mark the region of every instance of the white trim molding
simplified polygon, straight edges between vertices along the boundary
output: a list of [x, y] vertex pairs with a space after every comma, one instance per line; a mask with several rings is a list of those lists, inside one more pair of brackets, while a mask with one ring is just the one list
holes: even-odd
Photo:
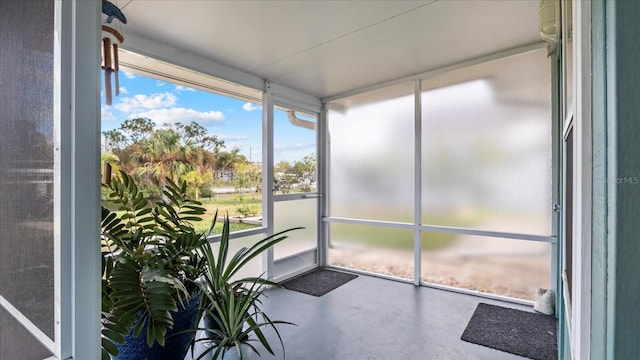
[[573, 323], [571, 328], [572, 352], [575, 359], [590, 360], [591, 306], [591, 255], [592, 185], [592, 128], [591, 107], [592, 103], [591, 80], [591, 2], [573, 0], [574, 62], [574, 87], [575, 91], [572, 111], [575, 115], [576, 163], [576, 176], [574, 220], [574, 245], [573, 262], [574, 266], [573, 277], [574, 291], [575, 295], [572, 302], [571, 316]]
[[56, 339], [60, 346], [56, 355], [59, 359], [100, 359], [100, 351], [101, 266], [99, 237], [100, 229], [100, 30], [100, 3], [96, 1], [73, 0], [69, 1], [60, 1], [55, 4], [61, 6], [60, 49], [60, 86], [60, 113], [59, 174], [59, 217], [56, 221], [60, 234], [59, 243], [55, 258], [58, 275], [56, 284], [59, 288], [56, 301], [60, 307], [59, 323], [60, 335]]

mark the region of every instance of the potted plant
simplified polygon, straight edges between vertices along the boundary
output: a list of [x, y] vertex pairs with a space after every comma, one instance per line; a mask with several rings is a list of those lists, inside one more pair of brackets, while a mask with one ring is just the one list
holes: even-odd
[[193, 334], [181, 331], [196, 326], [200, 293], [200, 288], [195, 281], [205, 272], [207, 259], [200, 250], [209, 246], [205, 234], [194, 231], [192, 222], [201, 221], [205, 211], [201, 204], [187, 196], [186, 183], [176, 184], [169, 179], [163, 191], [163, 201], [150, 205], [132, 178], [123, 172], [104, 183], [112, 209], [102, 206], [101, 240], [102, 248], [102, 359], [182, 359], [186, 354]]
[[[258, 352], [251, 342], [259, 342], [270, 354], [275, 355], [273, 350], [262, 330], [264, 327], [273, 329], [284, 350], [284, 346], [276, 325], [281, 324], [293, 324], [288, 322], [271, 320], [261, 308], [261, 298], [267, 286], [279, 286], [278, 284], [262, 276], [254, 277], [234, 278], [246, 264], [269, 248], [286, 239], [285, 233], [299, 228], [289, 229], [275, 234], [259, 241], [249, 248], [242, 248], [229, 257], [229, 217], [225, 216], [217, 257], [210, 246], [203, 247], [203, 252], [207, 265], [200, 284], [203, 296], [200, 308], [204, 316], [203, 322], [205, 326], [199, 329], [204, 335], [193, 342], [202, 342], [209, 347], [196, 358], [201, 359], [213, 351], [213, 359], [241, 359], [249, 351]], [[217, 213], [213, 223], [215, 224], [217, 218]]]

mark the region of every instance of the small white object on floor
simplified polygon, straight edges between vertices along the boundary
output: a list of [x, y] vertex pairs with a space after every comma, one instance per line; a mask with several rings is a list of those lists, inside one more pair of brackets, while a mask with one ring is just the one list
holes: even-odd
[[553, 315], [555, 312], [555, 295], [552, 289], [547, 289], [537, 288], [535, 295], [535, 303], [533, 309], [538, 312], [548, 315]]

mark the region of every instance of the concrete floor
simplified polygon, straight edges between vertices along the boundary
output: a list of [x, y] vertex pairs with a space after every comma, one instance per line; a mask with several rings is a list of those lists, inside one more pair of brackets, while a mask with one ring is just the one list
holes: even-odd
[[[530, 307], [446, 291], [422, 287], [374, 277], [360, 275], [359, 277], [321, 297], [317, 297], [284, 289], [272, 289], [267, 292], [268, 298], [264, 300], [264, 310], [272, 319], [294, 322], [297, 326], [283, 325], [279, 327], [286, 351], [286, 360], [428, 360], [432, 359], [457, 360], [471, 359], [504, 360], [525, 358], [459, 340], [477, 305], [481, 302], [531, 311]], [[269, 331], [268, 336], [276, 353], [276, 359], [285, 359], [276, 335]], [[249, 359], [274, 359], [269, 353], [258, 347], [262, 357], [253, 354]]]

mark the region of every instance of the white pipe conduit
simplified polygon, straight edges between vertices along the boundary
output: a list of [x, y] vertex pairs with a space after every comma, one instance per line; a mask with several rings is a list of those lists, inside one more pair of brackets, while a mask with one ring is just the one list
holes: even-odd
[[296, 117], [295, 113], [296, 112], [292, 110], [288, 110], [287, 113], [289, 122], [293, 125], [295, 126], [313, 130], [315, 131], [316, 127], [316, 123], [311, 121], [301, 119]]

